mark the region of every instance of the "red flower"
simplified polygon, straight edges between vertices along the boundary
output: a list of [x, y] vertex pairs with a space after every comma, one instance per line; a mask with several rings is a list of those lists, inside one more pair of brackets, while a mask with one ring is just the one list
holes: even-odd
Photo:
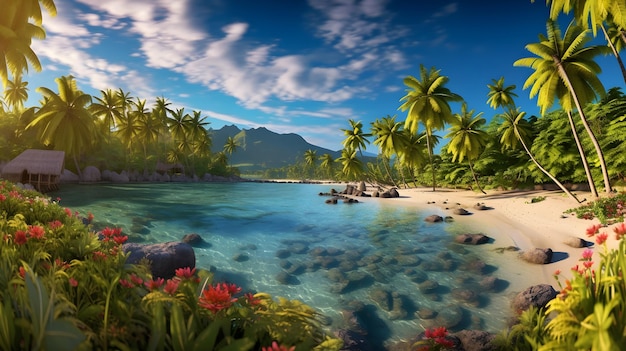
[[107, 256], [106, 254], [100, 251], [95, 251], [94, 253], [93, 251], [93, 256], [94, 260], [106, 260]]
[[215, 313], [223, 309], [230, 307], [238, 299], [232, 297], [232, 294], [241, 290], [242, 289], [235, 286], [235, 285], [223, 283], [219, 283], [215, 285], [211, 285], [203, 291], [198, 301], [198, 305]]
[[585, 249], [587, 250], [584, 250], [582, 256], [582, 260], [589, 261], [587, 260], [591, 260], [593, 253], [593, 251], [589, 249]]
[[593, 264], [593, 261], [586, 261], [583, 264], [587, 269], [591, 268]]
[[185, 279], [189, 279], [193, 278], [194, 275], [196, 270], [195, 268], [191, 269], [190, 267], [185, 267], [183, 268], [179, 268], [175, 270], [175, 273], [178, 278]]
[[19, 245], [22, 245], [26, 243], [28, 239], [27, 240], [26, 232], [22, 230], [17, 230], [14, 235], [14, 242]]
[[87, 218], [87, 219], [90, 224], [93, 220], [94, 219], [94, 215], [90, 212], [89, 211]]
[[68, 217], [72, 217], [72, 211], [68, 208], [64, 208], [64, 211]]
[[595, 224], [597, 225], [593, 225], [586, 229], [586, 233], [588, 237], [592, 237], [599, 232], [599, 229], [603, 226], [600, 224]]
[[25, 278], [25, 274], [26, 272], [24, 267], [22, 266], [20, 266], [19, 269], [19, 274], [21, 278]]
[[50, 222], [49, 221], [48, 226], [51, 228], [49, 229], [54, 229], [52, 230], [59, 228], [63, 226], [63, 223], [58, 220], [55, 220]]
[[5, 201], [6, 200], [6, 196], [4, 194], [0, 194], [0, 201]]
[[612, 230], [615, 232], [616, 236], [616, 240], [620, 240], [622, 236], [624, 236], [626, 233], [626, 223], [623, 222], [619, 224]]
[[601, 233], [603, 234], [598, 234], [596, 238], [596, 242], [599, 246], [600, 245], [604, 244], [608, 237], [608, 234], [606, 233]]
[[180, 281], [177, 279], [169, 279], [166, 283], [164, 288], [164, 292], [169, 293], [167, 294], [173, 295], [175, 294], [178, 288]]
[[130, 289], [134, 287], [134, 285], [132, 283], [125, 279], [120, 279], [119, 281], [120, 285], [121, 285], [126, 288]]
[[39, 239], [43, 239], [45, 232], [44, 228], [41, 226], [35, 225], [31, 225], [33, 226], [29, 226], [28, 231], [31, 238]]
[[113, 228], [105, 227], [101, 232], [101, 233], [104, 237], [109, 238], [115, 236], [117, 236], [121, 234], [121, 228]]
[[283, 345], [279, 345], [276, 341], [273, 341], [271, 345], [271, 346], [261, 348], [262, 351], [293, 351], [295, 350], [295, 346], [289, 347]]
[[114, 240], [116, 244], [121, 245], [127, 241], [128, 240], [128, 236], [122, 235], [116, 235], [118, 236], [114, 236], [113, 239]]
[[247, 293], [244, 295], [248, 302], [251, 306], [255, 306], [261, 303], [261, 300], [256, 298], [252, 293]]
[[159, 289], [164, 283], [164, 279], [162, 278], [158, 278], [150, 281], [146, 281], [145, 284], [146, 287], [151, 291]]
[[130, 275], [130, 278], [133, 283], [137, 285], [142, 285], [143, 283], [143, 279], [135, 274], [134, 273]]
[[70, 286], [75, 287], [79, 286], [78, 285], [78, 281], [72, 277], [71, 278], [70, 276], [69, 281]]
[[561, 271], [562, 270], [557, 269], [556, 271], [555, 269], [554, 275], [556, 276], [560, 275]]
[[433, 328], [432, 331], [430, 329], [426, 329], [425, 332], [425, 337], [428, 338], [442, 338], [447, 336], [448, 332], [446, 328], [442, 326], [442, 327]]

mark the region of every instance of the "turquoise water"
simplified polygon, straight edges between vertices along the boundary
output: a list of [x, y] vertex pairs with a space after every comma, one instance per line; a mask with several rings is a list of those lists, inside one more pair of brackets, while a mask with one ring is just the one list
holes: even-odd
[[[198, 233], [209, 245], [195, 248], [197, 267], [214, 270], [218, 280], [236, 283], [246, 291], [263, 291], [274, 295], [303, 301], [328, 317], [329, 328], [347, 327], [340, 311], [358, 308], [372, 337], [381, 343], [411, 338], [427, 327], [445, 324], [452, 330], [479, 329], [500, 332], [509, 317], [510, 293], [507, 282], [485, 256], [485, 249], [453, 244], [454, 233], [467, 232], [458, 222], [429, 224], [423, 221], [426, 215], [439, 214], [436, 209], [423, 214], [413, 207], [394, 204], [393, 199], [372, 199], [355, 204], [325, 204], [327, 197], [319, 196], [319, 192], [330, 192], [331, 185], [280, 183], [169, 183], [165, 184], [95, 185], [63, 185], [61, 190], [49, 195], [61, 197], [61, 205], [84, 214], [91, 212], [95, 215], [94, 225], [96, 229], [108, 226], [122, 227], [134, 242], [150, 243], [180, 240], [185, 234]], [[429, 292], [427, 284], [439, 285]]]

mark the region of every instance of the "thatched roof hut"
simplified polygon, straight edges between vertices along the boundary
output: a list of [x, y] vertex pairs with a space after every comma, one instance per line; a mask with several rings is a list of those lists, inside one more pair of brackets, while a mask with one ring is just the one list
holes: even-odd
[[6, 164], [2, 169], [2, 178], [16, 183], [29, 184], [33, 185], [38, 191], [45, 192], [58, 189], [61, 174], [64, 168], [65, 152], [63, 151], [48, 150], [28, 149]]

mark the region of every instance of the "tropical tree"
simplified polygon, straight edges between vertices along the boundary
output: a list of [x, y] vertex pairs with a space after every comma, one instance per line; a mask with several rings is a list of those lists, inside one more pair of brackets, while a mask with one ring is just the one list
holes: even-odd
[[349, 119], [350, 129], [342, 129], [346, 137], [343, 142], [344, 148], [358, 150], [362, 157], [362, 152], [366, 147], [366, 143], [369, 144], [369, 140], [366, 138], [371, 135], [364, 133], [363, 128], [362, 122]]
[[340, 162], [342, 165], [342, 174], [343, 174], [350, 179], [355, 180], [359, 178], [364, 172], [363, 168], [363, 164], [361, 160], [357, 156], [357, 149], [348, 149], [344, 148], [342, 151], [341, 157], [336, 160], [336, 162]]
[[311, 172], [312, 170], [313, 172], [318, 159], [317, 152], [316, 150], [309, 149], [305, 151], [304, 157], [305, 163], [307, 167], [309, 175], [313, 173]]
[[4, 91], [4, 97], [7, 105], [13, 108], [14, 111], [18, 113], [22, 111], [24, 107], [24, 103], [28, 98], [28, 87], [27, 89], [28, 82], [22, 81], [20, 74], [14, 75], [13, 80], [9, 80], [6, 87]]
[[399, 100], [403, 102], [399, 108], [402, 111], [408, 111], [404, 127], [413, 133], [417, 133], [419, 123], [423, 124], [425, 128], [427, 145], [432, 172], [433, 188], [435, 192], [436, 184], [436, 177], [433, 159], [433, 150], [430, 145], [434, 131], [443, 129], [445, 125], [453, 120], [450, 103], [456, 101], [463, 101], [460, 96], [451, 92], [445, 85], [449, 80], [447, 77], [440, 75], [440, 71], [432, 67], [429, 71], [422, 65], [420, 65], [420, 79], [410, 76], [404, 77], [404, 84], [408, 87], [406, 95]]
[[57, 150], [62, 150], [73, 157], [78, 174], [82, 177], [81, 169], [78, 163], [78, 156], [82, 153], [88, 151], [97, 135], [97, 130], [95, 120], [89, 110], [92, 99], [91, 95], [86, 94], [79, 90], [74, 79], [71, 75], [55, 79], [59, 90], [58, 94], [45, 87], [40, 87], [35, 90], [44, 96], [44, 103], [35, 114], [35, 118], [26, 128], [36, 128], [39, 140], [44, 144], [52, 147]]
[[514, 97], [517, 97], [517, 94], [513, 92], [516, 87], [515, 85], [505, 85], [504, 77], [500, 77], [498, 80], [492, 79], [493, 84], [489, 84], [487, 85], [489, 89], [487, 102], [491, 108], [496, 109], [500, 107], [515, 107]]
[[122, 105], [118, 95], [112, 89], [108, 89], [104, 90], [100, 90], [101, 97], [95, 97], [96, 102], [91, 105], [90, 109], [93, 115], [101, 119], [105, 134], [111, 134], [116, 126], [123, 117]]
[[[524, 88], [532, 87], [530, 94], [531, 98], [537, 95], [542, 114], [546, 112], [552, 105], [557, 98], [563, 109], [569, 112], [573, 111], [575, 107], [586, 131], [594, 146], [601, 167], [606, 192], [610, 193], [612, 189], [603, 153], [596, 137], [589, 125], [581, 105], [591, 102], [599, 95], [605, 95], [604, 88], [597, 76], [601, 70], [593, 58], [599, 54], [605, 53], [607, 48], [603, 46], [596, 46], [584, 47], [591, 38], [587, 35], [588, 31], [574, 24], [569, 25], [563, 37], [556, 21], [547, 20], [547, 36], [540, 35], [540, 42], [526, 45], [526, 49], [539, 57], [522, 58], [514, 62], [514, 66], [520, 66], [529, 67], [535, 70], [525, 82]], [[582, 147], [579, 143], [580, 157], [584, 158]], [[575, 125], [571, 122], [572, 132], [576, 134]], [[592, 188], [593, 180], [589, 179]]]
[[448, 144], [447, 151], [453, 155], [452, 162], [462, 162], [467, 156], [468, 165], [473, 178], [479, 190], [486, 195], [479, 182], [473, 167], [472, 162], [480, 156], [490, 136], [480, 128], [487, 122], [482, 116], [482, 112], [474, 115], [474, 110], [468, 110], [466, 102], [461, 105], [461, 113], [455, 114], [448, 133], [445, 137], [450, 139]]
[[9, 80], [9, 72], [14, 78], [20, 76], [23, 72], [28, 70], [28, 63], [37, 71], [41, 71], [41, 64], [37, 56], [30, 46], [33, 38], [37, 39], [41, 39], [45, 38], [45, 31], [42, 25], [42, 17], [41, 4], [52, 16], [56, 16], [56, 8], [53, 0], [2, 0], [0, 3], [1, 12], [0, 10], [0, 76], [4, 88]]
[[229, 155], [227, 156], [229, 156], [233, 154], [239, 147], [240, 146], [236, 139], [230, 135], [227, 139], [223, 148], [224, 153]]
[[602, 26], [604, 21], [611, 20], [618, 26], [622, 28], [626, 28], [626, 6], [622, 0], [546, 0], [546, 4], [550, 4], [550, 18], [555, 21], [560, 13], [568, 14], [573, 10], [574, 16], [579, 23], [585, 25], [589, 24], [593, 31], [594, 37], [598, 27]]
[[333, 165], [335, 161], [332, 156], [328, 153], [326, 153], [320, 156], [320, 158], [321, 163], [320, 164], [320, 168], [325, 171], [326, 177], [330, 178], [333, 173]]
[[384, 163], [387, 174], [392, 183], [397, 186], [389, 168], [389, 162], [394, 155], [398, 155], [403, 149], [407, 140], [402, 132], [403, 122], [396, 122], [396, 116], [391, 116], [387, 115], [381, 119], [378, 119], [371, 123], [371, 133], [375, 138], [374, 143], [379, 149], [384, 159]]
[[410, 170], [411, 174], [411, 178], [415, 186], [417, 187], [417, 183], [415, 181], [415, 169], [423, 165], [426, 161], [428, 157], [426, 155], [428, 152], [425, 147], [426, 143], [422, 142], [425, 138], [425, 134], [415, 134], [406, 129], [402, 129], [402, 133], [405, 140], [403, 147], [398, 154], [399, 158], [399, 164], [405, 168]]

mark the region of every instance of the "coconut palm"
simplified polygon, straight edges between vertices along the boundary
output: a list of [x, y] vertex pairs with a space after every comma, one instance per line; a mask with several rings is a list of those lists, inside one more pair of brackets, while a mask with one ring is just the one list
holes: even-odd
[[493, 84], [489, 84], [487, 85], [489, 89], [487, 104], [494, 109], [501, 107], [515, 107], [514, 97], [518, 96], [512, 91], [517, 87], [514, 85], [505, 86], [504, 77], [502, 77], [497, 80], [492, 79]]
[[413, 133], [406, 129], [402, 129], [403, 138], [405, 139], [404, 146], [398, 154], [400, 163], [401, 165], [410, 170], [413, 182], [416, 187], [414, 172], [416, 168], [421, 166], [426, 162], [428, 157], [425, 155], [429, 152], [426, 149], [426, 143], [423, 142], [425, 134], [421, 135]]
[[362, 122], [349, 119], [350, 129], [342, 129], [346, 137], [343, 142], [344, 148], [358, 150], [362, 157], [362, 152], [366, 147], [366, 143], [369, 144], [369, 140], [367, 139], [370, 135], [363, 132], [363, 127]]
[[585, 25], [590, 24], [595, 37], [597, 28], [601, 26], [606, 21], [610, 19], [617, 25], [622, 28], [626, 28], [626, 6], [622, 0], [547, 0], [546, 3], [550, 5], [550, 18], [555, 21], [560, 13], [568, 14], [573, 10], [574, 16], [579, 23]]
[[14, 75], [13, 80], [9, 80], [6, 87], [4, 91], [4, 97], [7, 104], [12, 107], [14, 111], [18, 113], [22, 111], [24, 107], [24, 103], [28, 98], [28, 87], [27, 89], [28, 82], [22, 81], [20, 74]]
[[482, 112], [475, 115], [473, 110], [468, 111], [466, 102], [461, 105], [461, 112], [454, 115], [454, 119], [449, 128], [449, 132], [445, 137], [450, 139], [447, 147], [447, 151], [452, 154], [452, 162], [462, 162], [467, 156], [468, 165], [473, 178], [477, 186], [482, 193], [486, 194], [482, 188], [475, 173], [472, 163], [475, 160], [481, 155], [490, 136], [480, 128], [487, 122], [482, 116]]
[[326, 175], [326, 177], [330, 177], [333, 173], [333, 165], [335, 161], [332, 156], [328, 153], [326, 153], [320, 156], [320, 158], [321, 163], [320, 164], [320, 168], [324, 170]]
[[42, 25], [42, 19], [41, 4], [52, 16], [56, 15], [56, 9], [53, 0], [22, 0], [20, 1], [3, 1], [0, 13], [0, 76], [3, 86], [6, 86], [9, 80], [9, 72], [14, 78], [20, 76], [23, 72], [28, 70], [28, 63], [37, 71], [41, 71], [41, 64], [37, 56], [30, 46], [33, 38], [40, 39], [45, 38], [45, 31]]
[[399, 100], [404, 103], [398, 108], [403, 111], [408, 111], [404, 127], [413, 133], [417, 133], [419, 123], [423, 124], [426, 131], [426, 138], [432, 172], [433, 184], [433, 191], [435, 191], [436, 185], [436, 177], [431, 144], [434, 131], [440, 130], [453, 119], [451, 110], [450, 103], [456, 101], [463, 101], [460, 96], [451, 92], [445, 85], [448, 81], [447, 77], [440, 75], [440, 71], [432, 67], [429, 71], [422, 65], [420, 65], [420, 79], [410, 76], [404, 77], [404, 84], [408, 87], [406, 95]]
[[236, 139], [230, 135], [227, 139], [223, 148], [224, 153], [229, 155], [230, 156], [238, 149], [240, 145]]
[[100, 90], [101, 97], [95, 97], [96, 102], [91, 105], [90, 109], [93, 115], [101, 119], [105, 134], [111, 134], [116, 126], [122, 118], [122, 107], [118, 98], [118, 95], [112, 89]]
[[79, 90], [74, 79], [71, 75], [55, 79], [59, 90], [58, 94], [45, 87], [40, 87], [35, 90], [44, 96], [44, 103], [35, 114], [35, 118], [26, 128], [36, 128], [40, 142], [57, 150], [62, 150], [73, 157], [78, 174], [82, 177], [81, 171], [78, 162], [78, 156], [89, 149], [97, 135], [96, 120], [88, 110], [92, 100], [92, 96]]
[[[530, 97], [538, 96], [538, 105], [543, 115], [553, 104], [555, 99], [558, 99], [561, 106], [564, 110], [571, 112], [575, 107], [586, 131], [594, 146], [601, 167], [606, 192], [611, 192], [611, 186], [605, 160], [602, 151], [595, 135], [589, 126], [588, 122], [583, 110], [582, 105], [590, 102], [598, 96], [606, 95], [604, 89], [597, 75], [602, 71], [593, 58], [599, 54], [605, 53], [607, 48], [602, 46], [596, 46], [584, 47], [591, 38], [587, 35], [588, 31], [574, 24], [569, 25], [563, 37], [557, 23], [548, 19], [547, 24], [547, 37], [540, 34], [540, 42], [526, 45], [526, 49], [539, 57], [522, 58], [514, 62], [514, 66], [520, 66], [529, 67], [535, 70], [525, 82], [524, 89], [532, 86]], [[583, 158], [582, 146], [578, 146]], [[571, 132], [576, 133], [574, 127]]]
[[402, 132], [403, 122], [396, 122], [396, 116], [391, 116], [387, 115], [381, 119], [378, 119], [371, 123], [371, 135], [375, 136], [374, 144], [378, 146], [381, 153], [384, 159], [385, 168], [388, 176], [394, 185], [397, 186], [389, 168], [389, 160], [395, 155], [397, 155], [401, 152], [405, 145], [406, 139]]
[[315, 169], [314, 168], [316, 164], [318, 159], [317, 152], [316, 150], [309, 149], [305, 151], [304, 156], [305, 163], [308, 169], [309, 176], [312, 172], [310, 171]]
[[361, 160], [357, 156], [357, 149], [343, 149], [342, 153], [340, 158], [336, 159], [336, 162], [340, 162], [342, 165], [342, 174], [348, 177], [349, 179], [354, 180], [358, 179], [364, 172], [363, 168], [363, 164]]

